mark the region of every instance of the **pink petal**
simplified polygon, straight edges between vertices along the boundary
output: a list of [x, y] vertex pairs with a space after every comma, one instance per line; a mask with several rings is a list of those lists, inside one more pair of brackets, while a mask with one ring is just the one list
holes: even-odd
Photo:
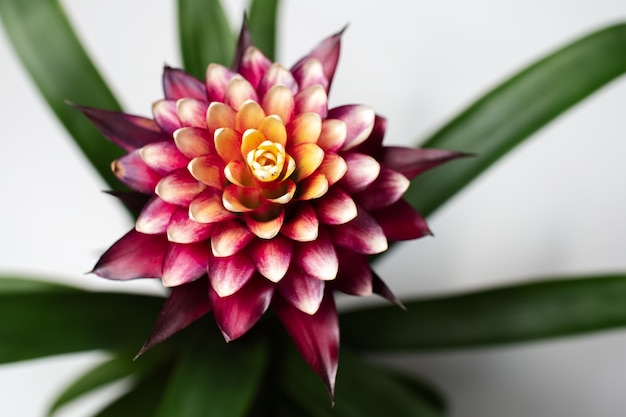
[[265, 221], [258, 220], [253, 217], [249, 215], [245, 215], [244, 218], [248, 229], [258, 237], [262, 239], [272, 239], [279, 233], [281, 228], [284, 221], [284, 209], [281, 208], [279, 215], [269, 220]]
[[362, 153], [372, 156], [376, 159], [380, 160], [383, 148], [382, 145], [386, 129], [387, 121], [383, 116], [375, 115], [374, 126], [370, 135], [365, 141], [352, 149], [353, 152]]
[[362, 254], [375, 254], [383, 252], [388, 249], [388, 241], [382, 228], [376, 221], [376, 220], [363, 209], [359, 208], [357, 217], [353, 220], [345, 224], [333, 227], [332, 230], [333, 241], [338, 245]]
[[224, 164], [222, 158], [215, 154], [210, 154], [197, 157], [188, 163], [188, 169], [192, 176], [207, 186], [219, 189], [223, 189], [226, 183], [226, 180], [224, 176]]
[[288, 239], [278, 236], [270, 240], [257, 239], [251, 244], [247, 250], [256, 266], [256, 270], [272, 282], [279, 282], [285, 275], [290, 264], [292, 255], [292, 244]]
[[402, 147], [384, 147], [381, 160], [381, 163], [401, 173], [411, 179], [423, 172], [444, 163], [457, 158], [470, 156], [467, 154], [445, 150], [433, 149], [418, 149]]
[[227, 257], [217, 257], [210, 255], [208, 259], [208, 265], [209, 277], [212, 287], [220, 297], [227, 297], [237, 292], [248, 282], [255, 272], [255, 266], [253, 262], [245, 251], [242, 251]]
[[228, 220], [217, 224], [211, 239], [212, 245], [212, 250], [215, 257], [228, 257], [240, 251], [250, 243], [254, 237], [253, 233], [249, 231], [247, 227], [243, 225], [237, 220]]
[[211, 300], [214, 310], [215, 319], [224, 337], [227, 342], [237, 339], [246, 333], [262, 316], [269, 306], [274, 292], [274, 285], [268, 281], [259, 277], [255, 277], [245, 286], [233, 295], [226, 297], [219, 297], [214, 291], [210, 292]]
[[329, 84], [328, 89], [332, 82], [339, 58], [341, 37], [345, 29], [345, 28], [337, 33], [325, 39], [318, 45], [306, 56], [296, 63], [292, 69], [292, 72], [296, 73], [300, 71], [300, 67], [304, 66], [311, 58], [317, 59], [322, 65], [324, 74]]
[[294, 256], [295, 262], [303, 271], [316, 278], [322, 280], [332, 280], [336, 278], [339, 262], [335, 248], [328, 234], [324, 233], [320, 229], [320, 234], [316, 240], [295, 245], [295, 251]]
[[371, 156], [363, 154], [350, 152], [343, 155], [345, 161], [348, 169], [342, 179], [337, 183], [349, 193], [353, 194], [365, 189], [378, 178], [381, 168], [379, 163]]
[[206, 73], [206, 88], [208, 100], [210, 102], [223, 102], [224, 100], [227, 87], [232, 79], [238, 74], [232, 71], [223, 65], [212, 63], [208, 65]]
[[236, 115], [235, 111], [229, 106], [220, 102], [211, 102], [207, 110], [206, 117], [207, 128], [213, 135], [218, 129], [227, 127], [231, 129], [235, 127]]
[[301, 311], [285, 300], [280, 297], [275, 297], [273, 305], [274, 309], [305, 361], [322, 380], [325, 384], [332, 398], [334, 394], [334, 386], [337, 370], [339, 350], [339, 330], [337, 314], [332, 293], [327, 291], [318, 310], [313, 316]]
[[170, 243], [164, 257], [162, 282], [164, 286], [169, 287], [179, 286], [194, 281], [207, 273], [208, 260], [211, 251], [210, 246], [210, 242], [206, 241], [197, 243], [187, 244]]
[[186, 205], [190, 204], [197, 194], [206, 188], [206, 186], [195, 179], [186, 168], [181, 168], [173, 172], [159, 181], [154, 192], [164, 200], [172, 204], [182, 205]]
[[161, 234], [166, 232], [167, 227], [174, 212], [177, 210], [178, 206], [170, 204], [155, 196], [145, 205], [137, 219], [135, 229], [139, 232], [146, 234]]
[[302, 202], [298, 207], [291, 215], [289, 219], [285, 221], [281, 229], [281, 233], [293, 240], [303, 242], [307, 242], [315, 240], [318, 235], [318, 229], [319, 223], [315, 211], [310, 204]]
[[238, 72], [256, 89], [265, 73], [272, 63], [258, 48], [251, 46], [245, 50]]
[[173, 288], [161, 311], [150, 336], [136, 356], [136, 359], [150, 348], [163, 341], [205, 315], [211, 310], [210, 300], [208, 294], [208, 283], [206, 279], [200, 279], [190, 283], [179, 287]]
[[369, 296], [373, 293], [372, 274], [371, 269], [367, 255], [359, 254], [349, 250], [337, 248], [338, 257], [340, 261], [337, 279], [333, 281], [333, 288], [343, 292], [347, 294], [361, 296]]
[[155, 121], [161, 129], [164, 132], [168, 135], [172, 135], [174, 131], [182, 127], [182, 125], [178, 117], [176, 110], [176, 101], [172, 100], [159, 100], [152, 104], [152, 113]]
[[112, 171], [117, 178], [134, 190], [146, 194], [152, 194], [161, 178], [155, 171], [148, 167], [141, 157], [139, 148], [115, 161], [111, 165]]
[[207, 128], [206, 117], [208, 106], [207, 102], [189, 98], [181, 99], [176, 102], [176, 108], [178, 116], [182, 125], [186, 127]]
[[188, 209], [185, 207], [179, 207], [174, 213], [167, 228], [167, 237], [170, 242], [185, 244], [199, 242], [209, 238], [212, 234], [214, 229], [214, 224], [205, 224], [196, 222], [190, 219], [188, 213]]
[[183, 70], [165, 66], [163, 76], [163, 86], [166, 99], [172, 100], [176, 100], [184, 98], [191, 98], [207, 101], [206, 88], [204, 84]]
[[432, 235], [424, 218], [405, 200], [401, 199], [392, 205], [375, 211], [371, 213], [382, 228], [389, 241], [399, 241], [415, 239], [428, 235]]
[[295, 114], [301, 114], [311, 112], [319, 114], [322, 118], [326, 118], [328, 110], [328, 97], [324, 88], [318, 85], [314, 85], [300, 91], [294, 96]]
[[344, 159], [340, 156], [334, 153], [329, 152], [325, 152], [324, 159], [318, 170], [319, 173], [323, 174], [326, 178], [328, 182], [329, 186], [331, 186], [343, 178], [347, 171], [348, 167]]
[[188, 127], [184, 127], [175, 131], [173, 135], [175, 144], [181, 153], [190, 159], [207, 154], [216, 154], [213, 138], [206, 129]]
[[261, 104], [263, 109], [267, 115], [278, 115], [284, 123], [288, 123], [291, 119], [294, 112], [295, 105], [293, 93], [286, 87], [282, 85], [275, 85], [266, 92]]
[[314, 278], [298, 268], [292, 268], [284, 279], [279, 284], [277, 288], [284, 299], [299, 310], [307, 314], [312, 315], [318, 311], [323, 298], [325, 285], [324, 281]]
[[324, 197], [318, 200], [314, 201], [314, 205], [317, 216], [321, 223], [332, 225], [337, 225], [346, 223], [354, 219], [357, 215], [357, 207], [353, 199], [344, 191], [336, 187], [329, 189], [329, 190]]
[[235, 110], [239, 110], [240, 108], [247, 100], [258, 101], [258, 97], [254, 88], [249, 82], [239, 75], [237, 75], [230, 80], [226, 89], [223, 102], [231, 106]]
[[319, 60], [312, 58], [303, 63], [293, 72], [294, 76], [298, 83], [300, 89], [304, 89], [314, 85], [320, 85], [326, 91], [328, 92], [329, 82], [324, 73], [324, 69], [321, 62]]
[[322, 124], [322, 129], [318, 141], [318, 145], [323, 148], [327, 152], [336, 152], [341, 149], [346, 139], [347, 133], [347, 126], [343, 121], [336, 119], [325, 119]]
[[369, 137], [373, 130], [375, 122], [375, 113], [371, 108], [363, 105], [346, 105], [334, 108], [328, 111], [328, 118], [341, 120], [346, 124], [347, 130], [346, 139], [341, 150], [348, 150], [360, 144]]
[[112, 245], [101, 257], [95, 266], [92, 272], [101, 277], [116, 280], [128, 280], [138, 278], [147, 278], [160, 277], [162, 273], [162, 264], [164, 255], [167, 245], [167, 241], [164, 235], [149, 235], [138, 232], [133, 229]]
[[151, 119], [127, 114], [122, 112], [98, 109], [83, 106], [73, 105], [79, 110], [99, 129], [104, 136], [128, 152], [150, 143], [168, 140], [168, 137], [162, 132], [157, 124]]
[[388, 206], [399, 200], [409, 188], [410, 182], [405, 176], [382, 165], [380, 174], [376, 180], [366, 189], [355, 195], [355, 199], [361, 206], [367, 210], [372, 210]]
[[172, 171], [185, 167], [190, 160], [181, 153], [173, 142], [157, 142], [145, 146], [140, 150], [140, 154], [145, 163], [156, 172], [160, 175], [165, 175]]
[[234, 218], [236, 215], [232, 212], [224, 208], [222, 201], [222, 194], [220, 190], [212, 187], [208, 187], [194, 198], [189, 207], [189, 216], [191, 220], [200, 223], [215, 223]]
[[273, 63], [266, 71], [257, 89], [260, 97], [264, 96], [270, 88], [276, 85], [282, 85], [287, 87], [295, 95], [298, 91], [298, 85], [291, 72], [286, 69], [277, 63]]

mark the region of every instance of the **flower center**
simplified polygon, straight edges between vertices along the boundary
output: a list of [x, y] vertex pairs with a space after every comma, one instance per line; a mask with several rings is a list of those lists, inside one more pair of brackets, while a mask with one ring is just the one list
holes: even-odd
[[255, 149], [248, 152], [246, 159], [248, 165], [252, 173], [258, 181], [267, 182], [273, 181], [278, 178], [283, 170], [287, 154], [282, 144], [270, 141], [271, 140], [265, 140]]

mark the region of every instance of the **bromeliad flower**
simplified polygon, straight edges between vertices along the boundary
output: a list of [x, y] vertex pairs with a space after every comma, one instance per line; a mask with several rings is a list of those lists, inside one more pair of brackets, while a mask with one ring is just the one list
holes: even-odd
[[333, 291], [362, 296], [378, 293], [395, 302], [396, 298], [369, 267], [368, 256], [386, 251], [389, 241], [415, 239], [430, 233], [424, 220], [402, 197], [412, 178], [425, 170], [458, 156], [454, 152], [381, 146], [387, 122], [366, 105], [347, 105], [328, 109], [327, 98], [339, 56], [341, 32], [329, 37], [289, 70], [268, 60], [250, 41], [244, 25], [232, 69], [214, 63], [208, 66], [204, 84], [180, 69], [164, 68], [165, 99], [153, 103], [153, 119], [91, 108], [79, 107], [103, 134], [129, 152], [111, 165], [116, 176], [137, 193], [149, 196], [133, 229], [115, 243], [100, 259], [92, 272], [113, 280], [155, 277], [172, 290], [152, 333], [140, 353], [211, 311], [227, 342], [245, 334], [271, 305], [308, 364], [323, 380], [332, 394], [337, 366], [339, 343], [339, 331]]

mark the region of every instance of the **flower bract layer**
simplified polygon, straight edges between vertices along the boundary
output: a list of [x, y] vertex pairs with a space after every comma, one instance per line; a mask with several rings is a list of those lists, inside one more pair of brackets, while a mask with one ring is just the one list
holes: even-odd
[[385, 251], [390, 241], [414, 239], [430, 233], [424, 220], [402, 197], [414, 175], [459, 155], [453, 152], [382, 146], [386, 120], [364, 105], [346, 105], [328, 109], [328, 95], [339, 56], [341, 32], [328, 38], [289, 69], [268, 60], [255, 46], [246, 43], [247, 33], [239, 43], [233, 69], [211, 63], [202, 82], [182, 70], [166, 67], [163, 79], [165, 98], [154, 103], [152, 119], [86, 107], [78, 107], [105, 135], [128, 152], [111, 164], [115, 175], [145, 201], [133, 229], [114, 244], [100, 259], [93, 272], [109, 279], [159, 278], [172, 291], [142, 352], [211, 311], [226, 340], [237, 339], [248, 331], [271, 306], [309, 365], [333, 392], [339, 348], [339, 333], [333, 291], [362, 296], [376, 292], [395, 301], [385, 284], [370, 269], [367, 256]]

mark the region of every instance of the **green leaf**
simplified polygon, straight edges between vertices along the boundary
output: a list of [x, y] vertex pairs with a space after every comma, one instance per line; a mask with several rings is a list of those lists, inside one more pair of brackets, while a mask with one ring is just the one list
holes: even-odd
[[230, 66], [235, 46], [235, 38], [219, 0], [178, 0], [180, 46], [185, 70], [199, 79], [204, 80], [207, 66], [211, 63], [217, 63]]
[[626, 24], [620, 24], [586, 36], [540, 60], [490, 92], [433, 135], [421, 147], [447, 149], [474, 153], [477, 157], [458, 160], [416, 177], [405, 197], [425, 216], [430, 215], [447, 200], [507, 152], [559, 115], [598, 89], [626, 72]]
[[[133, 386], [128, 392], [110, 404], [93, 417], [125, 417], [154, 416], [157, 410], [158, 403], [158, 399], [162, 397], [165, 386], [169, 377], [170, 370], [169, 367], [163, 367], [155, 372], [143, 375]], [[180, 414], [175, 414], [172, 416], [177, 416]]]
[[24, 277], [16, 277], [0, 276], [0, 295], [8, 295], [13, 293], [18, 294], [26, 294], [34, 292], [51, 292], [58, 291], [65, 292], [80, 291], [75, 288], [59, 284], [49, 281], [32, 279]]
[[163, 359], [154, 355], [148, 355], [140, 360], [132, 361], [133, 353], [121, 353], [101, 363], [88, 371], [66, 388], [57, 398], [50, 408], [49, 415], [53, 415], [58, 409], [94, 390], [116, 381], [132, 376], [140, 375], [145, 373], [155, 366], [157, 358]]
[[0, 363], [31, 359], [44, 356], [97, 349], [135, 351], [139, 349], [148, 335], [157, 317], [163, 303], [163, 298], [139, 295], [114, 293], [95, 293], [77, 290], [65, 291], [51, 291], [45, 290], [18, 293], [12, 290], [0, 293], [0, 317], [7, 318], [0, 321]]
[[[375, 416], [414, 417], [439, 417], [443, 416], [438, 407], [434, 407], [429, 397], [420, 393], [412, 387], [408, 387], [404, 382], [397, 379], [389, 372], [366, 362], [357, 355], [342, 347], [337, 378], [335, 403], [333, 407], [325, 389], [320, 381], [307, 366], [294, 349], [288, 351], [284, 359], [284, 373], [279, 380], [281, 393], [279, 397], [280, 405], [276, 407], [280, 415], [287, 415], [288, 410], [306, 410], [308, 415], [319, 417], [352, 417]], [[283, 397], [287, 397], [284, 403]]]
[[247, 415], [257, 392], [267, 363], [268, 345], [265, 341], [247, 338], [243, 341], [234, 342], [228, 345], [222, 340], [202, 340], [190, 345], [181, 353], [158, 409], [156, 417], [168, 417], [178, 415], [188, 417], [209, 417], [213, 416], [226, 417], [241, 417]]
[[110, 163], [122, 154], [121, 149], [103, 137], [95, 127], [78, 111], [67, 104], [67, 100], [80, 104], [113, 110], [120, 110], [119, 105], [81, 45], [58, 2], [54, 0], [0, 0], [0, 16], [9, 39], [23, 64], [48, 104], [97, 171], [112, 189], [121, 189], [120, 183], [110, 170]]
[[275, 61], [276, 36], [277, 18], [278, 12], [279, 0], [251, 0], [249, 9], [248, 26], [254, 45], [260, 49], [271, 61]]
[[341, 315], [342, 343], [361, 350], [374, 351], [413, 351], [488, 346], [564, 336], [626, 326], [626, 275], [537, 282], [483, 291], [463, 295], [408, 302], [404, 311], [394, 306], [378, 307], [348, 312]]

